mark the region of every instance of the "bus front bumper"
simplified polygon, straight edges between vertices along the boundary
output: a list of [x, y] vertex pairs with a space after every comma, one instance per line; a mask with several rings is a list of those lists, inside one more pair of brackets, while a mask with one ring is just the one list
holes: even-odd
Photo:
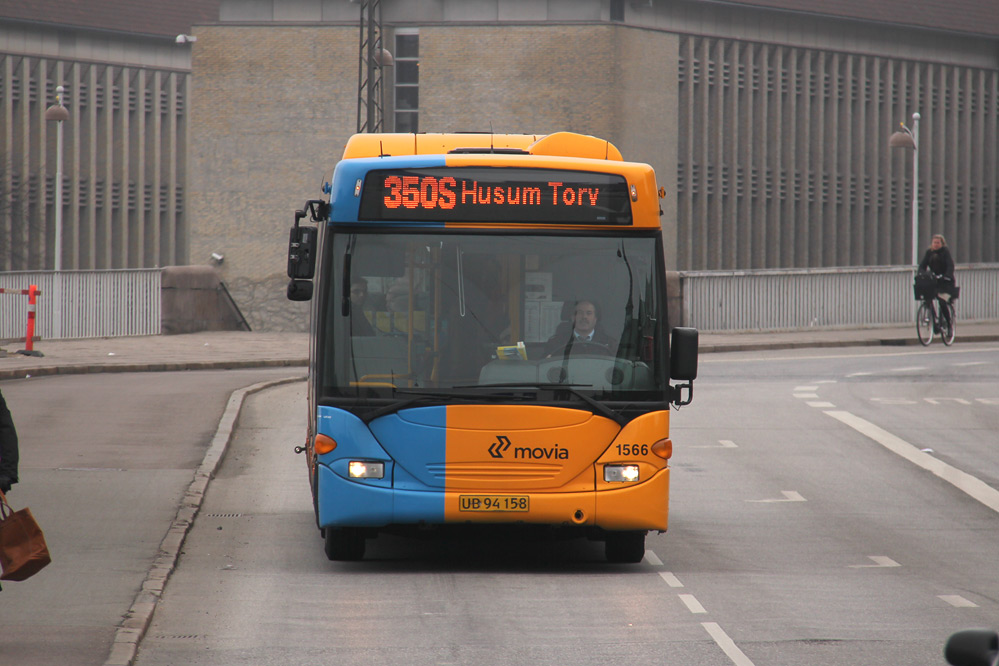
[[324, 465], [319, 465], [317, 491], [318, 522], [320, 527], [359, 527], [378, 528], [393, 525], [431, 525], [473, 523], [536, 524], [541, 525], [595, 527], [607, 530], [667, 530], [668, 519], [669, 468], [662, 469], [646, 481], [593, 492], [529, 492], [482, 490], [404, 490], [349, 480], [336, 474]]

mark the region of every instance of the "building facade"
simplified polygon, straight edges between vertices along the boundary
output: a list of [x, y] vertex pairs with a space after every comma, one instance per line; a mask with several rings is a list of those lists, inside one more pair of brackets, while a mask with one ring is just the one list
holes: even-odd
[[[917, 247], [926, 248], [932, 233], [944, 233], [959, 263], [999, 263], [999, 7], [991, 0], [884, 0], [880, 2], [796, 0], [380, 0], [383, 45], [395, 59], [384, 71], [383, 128], [387, 131], [581, 132], [609, 139], [631, 160], [651, 163], [667, 193], [662, 215], [669, 267], [679, 270], [727, 270], [912, 264], [913, 159], [919, 160]], [[0, 209], [0, 270], [53, 266], [54, 128], [41, 120], [58, 84], [67, 87], [72, 127], [67, 126], [62, 266], [87, 268], [219, 263], [223, 278], [255, 330], [299, 330], [305, 326], [306, 308], [284, 299], [287, 233], [295, 209], [321, 193], [347, 140], [359, 125], [360, 17], [369, 0], [222, 0], [215, 14], [190, 20], [194, 0], [187, 1], [192, 44], [175, 45], [172, 27], [126, 35], [73, 17], [77, 30], [35, 21], [0, 21], [1, 163], [6, 212]], [[920, 113], [919, 151], [889, 148], [889, 137]], [[100, 7], [139, 5], [127, 0], [89, 0]]]
[[[218, 2], [186, 0], [150, 7], [126, 0], [102, 0], [69, 4], [55, 0], [0, 3], [0, 271], [141, 268], [188, 263], [188, 218], [186, 208], [186, 166], [191, 45], [186, 36], [193, 23], [218, 18]], [[55, 183], [59, 158], [58, 123], [45, 120], [46, 109], [61, 102], [70, 117], [63, 122], [61, 198]], [[55, 210], [62, 204], [61, 233], [57, 233]], [[57, 88], [63, 87], [62, 100], [57, 100]]]
[[[947, 22], [937, 12], [944, 3], [926, 0], [917, 7], [838, 7], [834, 16], [821, 3], [576, 0], [519, 1], [515, 0], [382, 0], [383, 44], [397, 59], [386, 71], [385, 129], [424, 132], [479, 131], [545, 133], [566, 129], [610, 139], [628, 159], [652, 163], [667, 194], [663, 220], [669, 266], [679, 270], [780, 268], [911, 264], [912, 150], [889, 149], [889, 136], [920, 113], [919, 247], [927, 247], [931, 233], [944, 233], [960, 262], [999, 262], [999, 135], [999, 14], [985, 2], [964, 1], [969, 13], [951, 3]], [[192, 85], [190, 189], [192, 259], [224, 253], [227, 281], [256, 325], [302, 327], [302, 306], [282, 303], [285, 244], [294, 209], [317, 195], [357, 122], [360, 2], [326, 0], [224, 0], [218, 23], [196, 27]]]

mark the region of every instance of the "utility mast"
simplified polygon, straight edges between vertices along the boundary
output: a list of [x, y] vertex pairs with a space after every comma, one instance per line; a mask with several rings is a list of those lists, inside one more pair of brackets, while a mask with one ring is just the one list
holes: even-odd
[[384, 48], [381, 18], [381, 0], [360, 0], [360, 22], [357, 124], [357, 133], [371, 133], [384, 131], [384, 91], [383, 72], [384, 68], [393, 64], [392, 55]]

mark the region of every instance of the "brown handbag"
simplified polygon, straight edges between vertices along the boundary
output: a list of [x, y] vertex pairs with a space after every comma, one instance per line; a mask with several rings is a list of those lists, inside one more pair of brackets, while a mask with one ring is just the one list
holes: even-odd
[[28, 508], [13, 511], [0, 490], [0, 565], [2, 569], [0, 580], [20, 581], [29, 578], [51, 562], [51, 558], [42, 531]]

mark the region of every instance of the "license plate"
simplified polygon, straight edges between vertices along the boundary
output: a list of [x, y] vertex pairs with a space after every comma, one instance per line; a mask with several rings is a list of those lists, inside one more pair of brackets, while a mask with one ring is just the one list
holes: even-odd
[[529, 496], [482, 495], [460, 495], [459, 500], [459, 510], [466, 512], [488, 512], [492, 511], [509, 512], [529, 512]]

